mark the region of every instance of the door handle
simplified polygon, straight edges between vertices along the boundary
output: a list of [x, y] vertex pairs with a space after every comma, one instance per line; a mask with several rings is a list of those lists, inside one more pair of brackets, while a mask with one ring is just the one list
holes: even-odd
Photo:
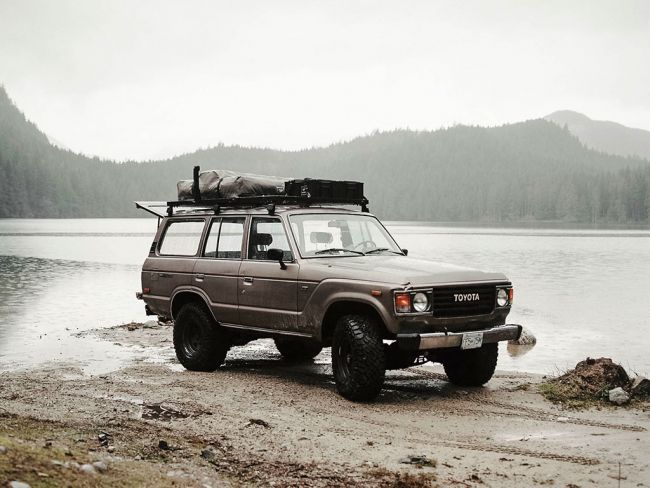
[[245, 285], [249, 285], [253, 284], [254, 280], [254, 278], [252, 277], [245, 277], [243, 278], [243, 282]]
[[172, 276], [172, 274], [168, 273], [159, 273], [158, 277], [159, 276], [161, 278], [171, 278]]
[[204, 274], [195, 274], [194, 279], [195, 277], [195, 281], [199, 281], [199, 282], [204, 280], [205, 276]]

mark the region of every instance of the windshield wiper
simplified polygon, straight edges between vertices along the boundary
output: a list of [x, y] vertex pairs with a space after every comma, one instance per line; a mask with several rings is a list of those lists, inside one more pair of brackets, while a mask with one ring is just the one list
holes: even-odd
[[392, 250], [388, 248], [377, 248], [366, 251], [365, 255], [366, 254], [370, 254], [384, 251], [388, 251], [395, 254], [402, 255], [403, 255], [403, 253]]
[[317, 254], [322, 254], [336, 252], [347, 252], [356, 254], [361, 255], [366, 255], [362, 252], [343, 248], [327, 248], [329, 249], [325, 249], [317, 251], [313, 254], [319, 255]]

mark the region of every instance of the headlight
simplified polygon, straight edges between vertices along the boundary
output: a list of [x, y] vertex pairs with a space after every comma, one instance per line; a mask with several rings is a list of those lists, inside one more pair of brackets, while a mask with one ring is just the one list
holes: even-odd
[[509, 295], [507, 290], [503, 288], [499, 288], [497, 292], [497, 299], [496, 297], [497, 306], [502, 307], [504, 307], [508, 305], [509, 301]]
[[428, 309], [429, 305], [429, 301], [427, 295], [421, 292], [419, 292], [414, 295], [412, 303], [413, 307], [416, 312], [424, 312]]
[[432, 307], [432, 294], [430, 290], [424, 290], [420, 291], [410, 291], [396, 292], [394, 295], [395, 313], [406, 314], [406, 313], [413, 314], [422, 314], [430, 312]]

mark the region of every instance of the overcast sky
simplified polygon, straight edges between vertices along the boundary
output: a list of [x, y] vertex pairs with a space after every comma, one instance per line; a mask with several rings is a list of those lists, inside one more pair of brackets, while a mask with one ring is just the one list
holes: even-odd
[[650, 1], [466, 1], [272, 1], [246, 2], [188, 1], [0, 0], [0, 81], [21, 110], [49, 136], [78, 152], [123, 160], [167, 157], [220, 143], [292, 149], [328, 144], [378, 130], [397, 128], [433, 129], [458, 123], [492, 125], [543, 116], [558, 109], [574, 109], [596, 119], [607, 119], [650, 130]]

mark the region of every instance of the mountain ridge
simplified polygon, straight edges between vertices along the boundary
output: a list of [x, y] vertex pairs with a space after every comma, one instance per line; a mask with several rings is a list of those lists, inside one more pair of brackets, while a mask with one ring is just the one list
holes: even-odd
[[27, 120], [4, 91], [0, 89], [0, 217], [110, 217], [139, 215], [133, 207], [132, 200], [174, 200], [177, 180], [190, 178], [194, 164], [204, 169], [221, 168], [264, 174], [364, 181], [373, 212], [383, 218], [396, 220], [504, 222], [522, 220], [562, 220], [570, 222], [647, 222], [650, 211], [650, 164], [638, 158], [613, 156], [589, 149], [567, 130], [547, 120], [537, 119], [497, 127], [457, 126], [431, 131], [394, 130], [374, 133], [324, 147], [292, 151], [220, 145], [158, 161], [117, 163], [88, 157], [52, 145], [36, 125]]
[[638, 128], [632, 128], [616, 122], [604, 120], [594, 120], [584, 114], [570, 110], [560, 110], [545, 116], [544, 119], [551, 121], [562, 127], [566, 125], [569, 131], [588, 147], [614, 155], [639, 157], [650, 161], [650, 131]]

